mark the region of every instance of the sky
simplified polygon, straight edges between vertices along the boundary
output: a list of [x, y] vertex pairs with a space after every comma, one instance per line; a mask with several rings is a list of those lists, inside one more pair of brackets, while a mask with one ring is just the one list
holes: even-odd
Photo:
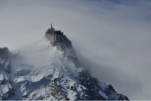
[[150, 89], [151, 81], [150, 79], [151, 75], [151, 43], [151, 33], [150, 35], [151, 29], [151, 0], [85, 0], [10, 0], [0, 0], [0, 47], [6, 46], [12, 51], [14, 51], [29, 44], [41, 39], [45, 35], [46, 29], [50, 27], [51, 23], [53, 24], [54, 28], [63, 31], [66, 36], [71, 40], [74, 48], [80, 61], [86, 65], [91, 68], [92, 75], [99, 79], [102, 82], [113, 85], [113, 86], [117, 92], [127, 95], [130, 99], [137, 100], [151, 100], [151, 87]]

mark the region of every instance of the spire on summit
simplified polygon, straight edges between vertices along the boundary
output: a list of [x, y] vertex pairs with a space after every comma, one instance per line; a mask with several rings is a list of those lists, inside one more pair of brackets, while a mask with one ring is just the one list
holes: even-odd
[[52, 27], [52, 22], [51, 24], [51, 29]]

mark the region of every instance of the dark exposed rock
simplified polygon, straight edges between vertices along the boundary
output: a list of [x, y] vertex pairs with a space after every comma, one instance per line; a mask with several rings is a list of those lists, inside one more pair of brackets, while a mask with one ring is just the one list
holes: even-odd
[[3, 80], [1, 80], [0, 83], [2, 85], [4, 85], [5, 81]]
[[61, 48], [62, 49], [64, 50], [66, 48], [72, 48], [72, 46], [71, 42], [63, 33], [63, 31], [62, 33], [59, 29], [59, 31], [55, 31], [55, 29], [53, 28], [51, 28], [47, 30], [45, 34], [45, 36], [50, 42], [52, 46], [58, 46], [58, 44]]
[[4, 47], [5, 48], [0, 48], [0, 75], [2, 76], [1, 80], [2, 79], [0, 82], [0, 86], [3, 87], [7, 88], [8, 90], [9, 91], [5, 91], [4, 90], [3, 95], [0, 96], [1, 99], [2, 97], [2, 100], [7, 100], [12, 99], [15, 95], [15, 93], [13, 87], [12, 82], [9, 76], [10, 70], [11, 70], [10, 65], [10, 54], [8, 48]]
[[[91, 100], [108, 100], [106, 99], [110, 100], [114, 100], [112, 99], [117, 100], [127, 100], [129, 99], [125, 96], [121, 94], [118, 94], [111, 85], [106, 85], [106, 88], [105, 89], [100, 86], [99, 85], [99, 81], [97, 79], [92, 77], [86, 70], [82, 69], [79, 73], [78, 71], [79, 75], [80, 84], [85, 86], [87, 88], [87, 92], [88, 98], [86, 99]], [[108, 96], [108, 98], [103, 97], [101, 94], [99, 94], [100, 89], [103, 93], [104, 91], [104, 94]]]
[[61, 99], [70, 100], [67, 98], [67, 94], [63, 91], [63, 88], [60, 84], [59, 86], [59, 82], [58, 79], [55, 79], [51, 84], [50, 88], [51, 86], [51, 95], [53, 96], [58, 100], [63, 100]]
[[47, 30], [45, 34], [45, 38], [49, 41], [51, 42], [49, 43], [53, 46], [54, 46], [58, 49], [62, 51], [64, 56], [71, 61], [74, 61], [74, 63], [78, 64], [78, 60], [75, 53], [74, 49], [73, 49], [71, 41], [63, 34], [64, 33], [59, 30], [56, 30], [52, 27], [48, 29]]
[[3, 47], [5, 48], [0, 48], [0, 56], [3, 57], [7, 58], [9, 54], [9, 51], [7, 47]]
[[4, 62], [0, 62], [0, 71], [4, 71], [8, 73], [10, 73], [10, 67], [9, 62], [10, 54], [8, 48], [4, 47], [5, 48], [0, 48], [0, 57], [1, 61], [2, 61]]

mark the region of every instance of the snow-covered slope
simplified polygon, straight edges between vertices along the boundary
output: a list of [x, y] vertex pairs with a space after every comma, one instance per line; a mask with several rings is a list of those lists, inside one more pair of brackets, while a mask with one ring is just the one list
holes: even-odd
[[[12, 83], [5, 83], [8, 85], [7, 88], [3, 87], [0, 83], [0, 92], [1, 96], [0, 99], [13, 99], [36, 100], [111, 100], [128, 100], [128, 98], [122, 94], [118, 94], [111, 85], [108, 85], [104, 83], [99, 82], [99, 81], [91, 76], [88, 72], [83, 65], [80, 64], [77, 58], [71, 42], [61, 31], [55, 31], [55, 28], [51, 28], [46, 31], [45, 38], [19, 51], [19, 53], [10, 57], [12, 58], [8, 60], [12, 62], [4, 63], [7, 65], [10, 63], [12, 64], [8, 67], [11, 67], [12, 70], [9, 73], [5, 70], [0, 69], [0, 79], [4, 80], [4, 78], [8, 78], [6, 80], [12, 80]], [[13, 90], [14, 94], [9, 97], [7, 96], [8, 88], [11, 92], [12, 90], [10, 89], [15, 89]], [[3, 68], [6, 68], [7, 66], [3, 65]]]

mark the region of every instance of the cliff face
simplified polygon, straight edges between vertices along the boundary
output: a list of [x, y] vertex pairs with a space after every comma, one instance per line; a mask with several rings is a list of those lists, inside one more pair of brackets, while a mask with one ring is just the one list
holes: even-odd
[[62, 33], [64, 32], [59, 31], [61, 30], [57, 31], [53, 28], [50, 28], [49, 30], [48, 28], [45, 34], [45, 38], [49, 41], [50, 41], [50, 44], [63, 52], [63, 55], [70, 60], [75, 61], [73, 62], [78, 62], [78, 60], [75, 53], [74, 49], [73, 49], [71, 41]]
[[61, 44], [59, 43], [62, 43], [61, 48], [65, 49], [66, 48], [72, 48], [72, 46], [71, 41], [62, 33], [64, 32], [59, 31], [61, 30], [56, 31], [52, 28], [50, 29], [48, 29], [45, 34], [45, 37], [50, 41], [52, 46], [56, 46]]

